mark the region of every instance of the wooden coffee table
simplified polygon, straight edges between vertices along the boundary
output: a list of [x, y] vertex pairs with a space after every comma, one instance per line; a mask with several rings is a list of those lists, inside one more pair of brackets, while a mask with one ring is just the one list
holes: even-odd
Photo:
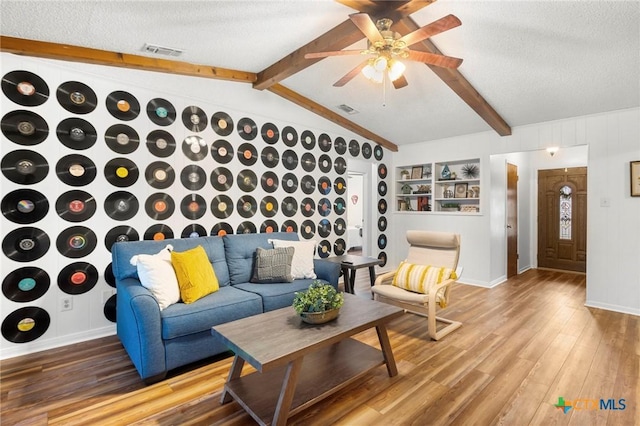
[[[345, 303], [337, 319], [323, 325], [312, 325], [304, 323], [291, 307], [280, 309], [212, 327], [212, 334], [226, 344], [235, 355], [221, 398], [222, 404], [235, 400], [261, 425], [285, 425], [288, 418], [343, 388], [378, 366], [385, 364], [390, 377], [398, 375], [385, 324], [391, 320], [403, 314], [403, 310], [397, 307], [345, 293]], [[381, 350], [360, 342], [349, 337], [373, 327], [377, 330]], [[258, 371], [244, 376], [240, 374], [246, 361]]]

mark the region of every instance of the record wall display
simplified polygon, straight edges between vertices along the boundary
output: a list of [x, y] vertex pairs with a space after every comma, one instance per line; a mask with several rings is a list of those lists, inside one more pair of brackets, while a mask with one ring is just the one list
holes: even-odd
[[114, 294], [106, 301], [103, 309], [103, 313], [106, 319], [111, 322], [115, 323], [117, 319], [117, 296], [118, 295]]
[[117, 191], [107, 196], [104, 202], [104, 209], [107, 215], [114, 220], [121, 221], [128, 220], [134, 217], [138, 211], [139, 207], [139, 203], [136, 197], [131, 193], [124, 191]]
[[82, 222], [92, 217], [95, 213], [97, 209], [97, 204], [95, 198], [87, 192], [79, 190], [72, 190], [64, 193], [59, 196], [56, 202], [56, 211], [59, 217], [70, 222]]
[[223, 195], [218, 195], [214, 197], [211, 203], [211, 210], [214, 216], [218, 218], [223, 219], [228, 218], [232, 213], [234, 208], [234, 204], [230, 197]]
[[176, 143], [174, 137], [169, 133], [163, 130], [154, 130], [147, 135], [146, 144], [149, 151], [153, 155], [161, 158], [165, 158], [173, 154], [176, 149]]
[[242, 139], [250, 141], [256, 138], [257, 134], [257, 128], [256, 124], [252, 119], [247, 117], [242, 117], [238, 122], [237, 129], [238, 133]]
[[148, 216], [154, 220], [165, 220], [173, 215], [175, 208], [175, 203], [172, 197], [168, 194], [159, 192], [153, 194], [148, 197], [145, 203], [145, 210]]
[[268, 171], [261, 176], [261, 186], [264, 191], [268, 193], [272, 193], [276, 191], [279, 185], [278, 176], [274, 172]]
[[64, 292], [68, 294], [75, 295], [87, 293], [89, 291], [97, 284], [98, 276], [98, 271], [94, 266], [86, 262], [75, 262], [63, 268], [60, 272], [57, 279], [58, 287]]
[[129, 226], [123, 225], [121, 226], [117, 226], [108, 231], [104, 239], [104, 243], [107, 250], [111, 252], [112, 247], [116, 242], [120, 242], [137, 241], [140, 239], [138, 232], [133, 228]]
[[109, 263], [106, 267], [103, 275], [106, 282], [109, 286], [115, 288], [116, 286], [116, 281], [112, 266], [112, 263]]
[[318, 254], [320, 258], [328, 258], [331, 253], [331, 245], [328, 240], [323, 240], [319, 243], [318, 248]]
[[34, 261], [42, 257], [48, 250], [50, 246], [50, 240], [47, 234], [39, 228], [31, 227], [21, 227], [6, 234], [3, 239], [2, 246], [3, 253], [10, 259], [19, 262], [29, 262]]
[[343, 218], [339, 218], [334, 221], [334, 233], [339, 236], [343, 235], [346, 231], [346, 223], [344, 219]]
[[66, 257], [73, 258], [80, 258], [89, 255], [96, 248], [97, 242], [97, 238], [94, 231], [84, 226], [73, 226], [62, 231], [58, 236], [56, 240], [56, 246], [60, 254]]
[[345, 200], [341, 197], [339, 197], [335, 199], [334, 204], [334, 210], [336, 214], [341, 215], [345, 213], [346, 209], [346, 204]]
[[175, 171], [171, 165], [162, 161], [155, 161], [148, 165], [145, 171], [145, 179], [150, 186], [157, 189], [165, 189], [171, 186], [175, 180]]
[[126, 121], [130, 121], [136, 118], [140, 112], [140, 104], [134, 95], [125, 91], [114, 91], [107, 96], [106, 101], [106, 108], [112, 116], [120, 120]]
[[331, 234], [331, 230], [332, 230], [330, 221], [325, 218], [325, 219], [320, 220], [317, 227], [318, 233], [322, 238], [326, 238]]
[[292, 220], [287, 220], [282, 224], [281, 228], [281, 232], [288, 232], [297, 233], [298, 231], [298, 226], [296, 222]]
[[331, 185], [331, 180], [326, 176], [322, 176], [318, 181], [317, 186], [319, 193], [323, 195], [328, 195], [331, 191], [332, 186]]
[[278, 141], [279, 137], [279, 132], [277, 127], [273, 123], [267, 122], [262, 126], [261, 131], [261, 135], [264, 141], [269, 144], [274, 144]]
[[330, 152], [332, 147], [332, 143], [331, 139], [327, 134], [323, 133], [318, 137], [318, 145], [321, 151], [326, 152]]
[[387, 210], [387, 203], [385, 199], [380, 199], [378, 202], [378, 212], [381, 214], [385, 214]]
[[282, 163], [284, 167], [288, 170], [294, 170], [298, 165], [298, 157], [296, 153], [292, 150], [287, 150], [285, 151], [284, 151], [281, 157]]
[[201, 218], [205, 213], [207, 208], [205, 199], [201, 196], [197, 194], [189, 194], [182, 199], [180, 204], [180, 208], [182, 215], [186, 218], [190, 220], [196, 220]]
[[308, 150], [312, 150], [315, 146], [316, 144], [316, 140], [315, 136], [311, 131], [307, 130], [304, 130], [300, 136], [300, 140], [303, 147]]
[[268, 146], [262, 150], [261, 155], [262, 162], [266, 167], [270, 168], [274, 168], [279, 163], [280, 159], [278, 151], [274, 147]]
[[134, 184], [137, 180], [139, 176], [139, 172], [136, 164], [127, 158], [119, 157], [108, 161], [104, 168], [104, 174], [107, 181], [117, 187], [128, 187]]
[[272, 196], [265, 196], [260, 203], [260, 211], [262, 215], [269, 218], [273, 217], [277, 214], [278, 210], [278, 203], [276, 199]]
[[109, 127], [105, 133], [105, 141], [108, 147], [113, 151], [120, 154], [129, 154], [135, 151], [139, 147], [140, 141], [138, 133], [130, 126], [121, 124], [117, 124]]
[[343, 195], [347, 189], [345, 179], [341, 177], [337, 177], [334, 182], [334, 188], [335, 192], [339, 195]]
[[335, 158], [334, 167], [334, 171], [340, 175], [345, 174], [347, 170], [347, 166], [346, 161], [344, 158], [340, 157], [336, 159]]
[[42, 142], [48, 137], [49, 131], [49, 127], [45, 120], [39, 115], [33, 112], [24, 110], [16, 110], [5, 114], [0, 123], [2, 133], [11, 141], [20, 145], [29, 146], [37, 145]]
[[373, 153], [375, 159], [379, 161], [382, 160], [383, 156], [383, 150], [381, 146], [380, 145], [376, 145], [374, 148]]
[[331, 202], [329, 199], [325, 198], [321, 198], [318, 202], [318, 212], [321, 216], [325, 217], [330, 215], [331, 211]]
[[245, 218], [250, 218], [254, 216], [257, 211], [257, 204], [256, 199], [249, 195], [244, 195], [237, 201], [237, 210], [239, 215]]
[[208, 153], [208, 147], [206, 141], [202, 138], [198, 136], [187, 136], [182, 143], [182, 151], [185, 155], [185, 156], [194, 161], [198, 161], [202, 160], [207, 157]]
[[47, 330], [50, 324], [50, 317], [46, 310], [39, 307], [30, 306], [18, 309], [9, 314], [2, 322], [1, 331], [4, 338], [9, 341], [15, 343], [25, 343], [35, 340], [43, 335]]
[[316, 165], [316, 161], [315, 156], [311, 153], [306, 152], [302, 155], [300, 163], [304, 171], [308, 172], [312, 172], [315, 169]]
[[372, 154], [372, 150], [371, 146], [368, 142], [364, 142], [361, 149], [363, 157], [366, 159], [370, 159]]
[[2, 172], [6, 178], [17, 184], [29, 185], [37, 183], [43, 180], [48, 175], [49, 166], [45, 158], [37, 152], [28, 150], [16, 150], [6, 154], [1, 161], [1, 166]]
[[49, 208], [49, 202], [43, 194], [37, 191], [29, 189], [17, 189], [7, 194], [2, 198], [1, 205], [2, 214], [7, 219], [12, 222], [20, 224], [31, 224], [37, 222], [47, 215]]
[[205, 236], [207, 236], [207, 233], [204, 227], [198, 224], [190, 224], [184, 228], [181, 234], [181, 238], [195, 238]]
[[57, 127], [56, 132], [58, 138], [62, 144], [71, 149], [78, 150], [85, 150], [93, 146], [97, 139], [97, 134], [93, 125], [84, 119], [72, 117], [74, 118], [68, 118], [60, 122]]
[[345, 254], [346, 247], [346, 243], [344, 239], [340, 238], [338, 238], [334, 243], [334, 253], [337, 257], [338, 256]]
[[240, 224], [237, 229], [237, 234], [250, 234], [257, 233], [257, 229], [255, 225], [252, 222], [246, 221]]
[[385, 234], [380, 234], [377, 241], [378, 247], [379, 249], [383, 249], [386, 248], [387, 242], [387, 238]]
[[298, 134], [294, 128], [290, 126], [287, 126], [283, 128], [282, 133], [282, 137], [281, 137], [284, 144], [289, 147], [292, 147], [296, 145], [298, 140]]
[[237, 178], [237, 184], [240, 189], [245, 192], [251, 192], [256, 189], [258, 181], [256, 174], [252, 170], [248, 169], [244, 169], [238, 173]]
[[304, 217], [310, 217], [314, 215], [316, 208], [314, 200], [312, 198], [306, 197], [301, 202], [300, 207], [300, 211]]
[[283, 189], [288, 193], [293, 193], [297, 190], [298, 186], [298, 180], [295, 174], [291, 173], [287, 173], [283, 176], [282, 183]]
[[378, 169], [378, 174], [379, 178], [384, 179], [387, 177], [387, 172], [388, 172], [387, 168], [385, 164], [379, 164]]
[[147, 115], [152, 122], [158, 125], [163, 126], [167, 126], [171, 124], [175, 121], [176, 115], [176, 111], [174, 106], [168, 101], [164, 99], [160, 98], [155, 98], [148, 102], [147, 107]]
[[282, 201], [281, 205], [281, 209], [283, 213], [286, 217], [292, 217], [297, 213], [298, 207], [297, 209], [298, 203], [295, 198], [291, 197], [285, 197]]
[[181, 172], [180, 177], [181, 182], [185, 188], [191, 191], [196, 191], [201, 189], [206, 185], [207, 179], [205, 172], [202, 168], [196, 165], [186, 165]]
[[189, 130], [193, 132], [201, 132], [207, 128], [208, 121], [207, 116], [204, 111], [200, 108], [196, 106], [187, 106], [182, 113], [182, 121], [185, 127]]
[[3, 93], [11, 100], [19, 105], [32, 107], [41, 105], [47, 101], [50, 93], [49, 88], [45, 81], [35, 73], [23, 70], [16, 70], [8, 73], [3, 76], [1, 85]]
[[378, 230], [382, 232], [384, 232], [387, 228], [387, 221], [386, 217], [382, 216], [378, 218]]
[[278, 229], [278, 224], [273, 220], [265, 220], [261, 225], [260, 229], [260, 233], [270, 233], [277, 232], [279, 228]]
[[336, 153], [340, 155], [344, 155], [346, 153], [347, 149], [347, 144], [344, 138], [338, 136], [335, 140], [334, 145], [334, 149]]
[[234, 127], [234, 123], [230, 116], [224, 112], [217, 112], [212, 115], [211, 121], [211, 125], [213, 129], [218, 135], [222, 136], [226, 136], [230, 135], [233, 131]]
[[216, 167], [212, 172], [210, 178], [212, 186], [218, 191], [226, 191], [230, 189], [233, 185], [233, 178], [232, 174], [230, 170], [224, 167]]
[[306, 221], [303, 221], [300, 227], [300, 234], [306, 239], [312, 239], [315, 234], [315, 225], [313, 221], [309, 220], [304, 220]]
[[386, 182], [382, 181], [379, 181], [378, 186], [378, 193], [380, 196], [384, 196], [387, 194], [387, 190], [388, 190]]
[[44, 295], [50, 287], [50, 278], [46, 271], [38, 267], [28, 266], [11, 271], [3, 280], [2, 285], [2, 291], [5, 297], [12, 301], [22, 303], [34, 301]]
[[211, 149], [211, 154], [215, 161], [221, 164], [226, 164], [233, 160], [234, 156], [234, 150], [232, 146], [227, 140], [220, 139], [213, 142]]
[[233, 228], [228, 223], [224, 222], [221, 222], [214, 225], [211, 231], [211, 235], [214, 236], [219, 236], [221, 237], [225, 235], [230, 235], [234, 233]]
[[97, 174], [96, 166], [91, 159], [83, 155], [75, 154], [71, 154], [61, 158], [56, 165], [56, 173], [59, 179], [65, 184], [76, 187], [87, 185], [93, 181]]
[[322, 154], [319, 159], [318, 166], [319, 164], [319, 169], [324, 173], [328, 173], [331, 171], [332, 167], [332, 161], [330, 157], [326, 154]]
[[237, 155], [238, 159], [243, 165], [248, 166], [254, 165], [258, 159], [258, 155], [255, 146], [249, 143], [242, 143], [238, 148]]
[[62, 84], [57, 88], [56, 95], [58, 101], [63, 108], [72, 113], [77, 114], [86, 114], [91, 112], [97, 107], [97, 97], [94, 91], [90, 87], [83, 83], [75, 81], [69, 81]]
[[360, 153], [360, 146], [357, 140], [351, 140], [348, 145], [349, 152], [352, 157], [357, 157]]
[[315, 184], [315, 179], [310, 175], [306, 175], [302, 177], [302, 178], [300, 186], [302, 190], [305, 194], [312, 194], [315, 190], [316, 182]]
[[[143, 238], [145, 240], [150, 240], [159, 241], [174, 238], [174, 234], [171, 228], [164, 224], [154, 224], [147, 229], [144, 233]], [[205, 233], [206, 236], [206, 230]]]
[[387, 256], [386, 252], [382, 251], [384, 252], [380, 252], [377, 258], [382, 262], [379, 266], [379, 267], [383, 268], [382, 267], [386, 266], [387, 262]]

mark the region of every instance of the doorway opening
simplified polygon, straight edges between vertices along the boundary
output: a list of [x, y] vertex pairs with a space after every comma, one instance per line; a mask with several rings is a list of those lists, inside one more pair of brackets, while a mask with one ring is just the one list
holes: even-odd
[[364, 221], [364, 174], [357, 172], [348, 172], [347, 193], [348, 198], [347, 203], [347, 236], [346, 240], [347, 244], [347, 254], [358, 255], [362, 255], [363, 249], [363, 237], [364, 233], [363, 229]]

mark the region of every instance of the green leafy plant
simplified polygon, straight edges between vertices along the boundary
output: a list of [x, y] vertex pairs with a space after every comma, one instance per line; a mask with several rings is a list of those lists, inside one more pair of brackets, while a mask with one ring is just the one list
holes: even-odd
[[337, 292], [335, 288], [331, 285], [320, 282], [322, 281], [314, 280], [306, 292], [296, 292], [292, 306], [298, 314], [305, 312], [321, 312], [338, 308], [344, 304], [344, 294]]

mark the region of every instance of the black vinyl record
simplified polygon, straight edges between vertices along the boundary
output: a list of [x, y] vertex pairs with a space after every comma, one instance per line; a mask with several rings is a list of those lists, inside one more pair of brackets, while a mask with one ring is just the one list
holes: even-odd
[[84, 150], [93, 146], [97, 139], [97, 133], [95, 128], [92, 124], [85, 120], [80, 118], [72, 117], [73, 118], [68, 118], [60, 122], [57, 127], [56, 132], [58, 138], [62, 144], [71, 149], [78, 150]]
[[322, 154], [319, 158], [318, 165], [320, 170], [324, 173], [328, 173], [331, 171], [332, 167], [332, 161], [330, 156], [326, 154]]
[[343, 155], [346, 153], [347, 149], [347, 144], [343, 137], [338, 137], [335, 140], [334, 145], [334, 149], [338, 155]]
[[64, 183], [71, 186], [84, 186], [92, 182], [95, 178], [97, 174], [96, 166], [92, 160], [85, 156], [77, 154], [71, 154], [61, 158], [56, 165], [56, 173], [59, 179]]
[[125, 225], [121, 225], [113, 228], [108, 231], [104, 239], [105, 246], [110, 253], [114, 243], [119, 242], [138, 241], [140, 238], [138, 232], [133, 228], [129, 226]]
[[346, 204], [345, 200], [341, 197], [339, 197], [335, 199], [334, 206], [334, 211], [339, 215], [343, 215], [346, 210]]
[[306, 149], [309, 150], [313, 149], [315, 147], [316, 141], [315, 135], [310, 131], [308, 130], [304, 130], [306, 131], [303, 131], [300, 138], [302, 146]]
[[148, 102], [147, 107], [147, 114], [150, 120], [154, 123], [161, 126], [167, 126], [171, 124], [175, 121], [176, 115], [176, 111], [173, 105], [168, 101], [164, 99], [160, 98], [155, 98]]
[[107, 109], [112, 116], [123, 121], [129, 121], [134, 119], [140, 114], [140, 105], [135, 96], [130, 93], [123, 91], [114, 91], [107, 96], [106, 101], [106, 105]]
[[277, 127], [273, 123], [267, 122], [262, 126], [261, 130], [261, 134], [264, 141], [269, 144], [274, 144], [278, 141], [279, 137], [279, 132]]
[[382, 251], [383, 252], [380, 252], [377, 258], [382, 262], [379, 266], [379, 267], [383, 268], [382, 267], [386, 266], [387, 262], [387, 256], [386, 252]]
[[30, 224], [38, 221], [45, 217], [49, 209], [49, 203], [46, 197], [41, 193], [37, 191], [29, 189], [18, 189], [9, 193], [2, 198], [1, 205], [2, 213], [6, 219], [12, 222], [20, 224]]
[[148, 165], [145, 171], [145, 179], [150, 186], [157, 189], [165, 189], [171, 186], [175, 180], [175, 171], [171, 165], [162, 161], [155, 161]]
[[337, 257], [338, 256], [345, 254], [346, 247], [346, 243], [344, 239], [340, 238], [339, 238], [335, 240], [334, 245], [334, 253]]
[[202, 160], [207, 157], [208, 153], [208, 147], [206, 141], [202, 138], [198, 136], [187, 136], [183, 141], [182, 146], [182, 150], [185, 156], [194, 161], [198, 161]]
[[266, 171], [261, 177], [261, 185], [263, 190], [268, 193], [272, 193], [276, 191], [278, 187], [279, 183], [277, 174], [271, 171]]
[[2, 90], [5, 95], [14, 102], [20, 105], [27, 106], [38, 106], [44, 103], [48, 100], [50, 91], [48, 86], [42, 78], [35, 74], [28, 71], [20, 70], [16, 70], [5, 74], [2, 79]]
[[251, 222], [247, 221], [244, 221], [238, 226], [236, 234], [253, 234], [257, 233], [257, 229], [255, 225]]
[[47, 330], [50, 324], [50, 317], [46, 310], [39, 307], [30, 306], [18, 309], [9, 314], [2, 322], [1, 331], [4, 338], [9, 341], [15, 343], [25, 343], [35, 340], [43, 335]]
[[281, 209], [283, 213], [286, 217], [293, 217], [296, 213], [298, 209], [298, 204], [296, 199], [292, 197], [285, 197], [282, 202], [281, 205]]
[[94, 91], [90, 87], [83, 83], [75, 81], [68, 81], [59, 86], [56, 93], [57, 99], [61, 106], [69, 112], [77, 114], [86, 114], [91, 112], [97, 107], [97, 97]]
[[2, 243], [2, 248], [3, 252], [8, 258], [18, 262], [28, 262], [36, 260], [42, 257], [48, 250], [50, 246], [50, 240], [47, 234], [39, 228], [31, 227], [23, 227], [14, 230], [6, 234]]
[[150, 218], [154, 220], [165, 220], [173, 215], [175, 208], [175, 203], [172, 197], [168, 194], [159, 192], [153, 194], [148, 197], [145, 203], [145, 211]]
[[103, 313], [106, 319], [111, 322], [116, 323], [117, 319], [117, 296], [118, 295], [114, 294], [106, 301], [103, 309]]
[[27, 266], [15, 270], [10, 273], [3, 279], [2, 286], [2, 291], [6, 298], [12, 301], [21, 303], [34, 301], [44, 295], [50, 287], [50, 278], [46, 271], [37, 267]]
[[269, 168], [273, 168], [279, 163], [280, 159], [278, 151], [274, 147], [268, 146], [262, 150], [261, 154], [261, 158], [264, 165]]
[[318, 145], [321, 151], [324, 152], [328, 152], [330, 151], [332, 147], [332, 143], [331, 139], [327, 134], [323, 133], [318, 137]]
[[230, 224], [229, 224], [225, 222], [221, 222], [216, 224], [212, 227], [210, 235], [215, 236], [224, 237], [222, 236], [230, 234], [229, 235], [234, 233], [233, 229]]
[[135, 151], [139, 147], [140, 141], [138, 133], [130, 126], [122, 124], [117, 124], [109, 127], [105, 133], [105, 140], [108, 147], [113, 151], [120, 154], [129, 154]]
[[378, 247], [379, 249], [383, 249], [386, 248], [387, 242], [387, 238], [385, 234], [380, 234], [377, 241]]
[[388, 190], [387, 185], [384, 181], [380, 181], [378, 184], [378, 193], [380, 196], [384, 196], [386, 195]]
[[345, 160], [341, 157], [337, 158], [334, 163], [334, 169], [336, 173], [340, 175], [344, 174], [347, 170], [347, 165]]
[[174, 238], [174, 234], [171, 228], [164, 224], [154, 224], [148, 228], [145, 232], [143, 236], [144, 240], [162, 241], [163, 240], [170, 239]]
[[315, 156], [311, 153], [307, 152], [302, 155], [300, 163], [304, 171], [308, 172], [312, 172], [315, 168], [316, 166], [316, 161]]
[[117, 187], [128, 187], [134, 184], [137, 180], [139, 176], [139, 172], [136, 164], [132, 161], [126, 158], [121, 157], [109, 160], [104, 167], [104, 174], [107, 181]]
[[330, 215], [331, 211], [331, 202], [329, 199], [325, 198], [321, 198], [318, 202], [318, 212], [321, 216], [325, 217]]
[[211, 154], [215, 161], [221, 164], [226, 164], [233, 160], [234, 154], [234, 150], [232, 146], [228, 141], [221, 139], [215, 141], [212, 145], [211, 150]]
[[362, 145], [362, 154], [365, 159], [370, 159], [372, 154], [372, 150], [371, 146], [368, 142], [364, 142]]
[[315, 180], [312, 176], [308, 175], [306, 175], [302, 177], [302, 178], [300, 186], [302, 190], [305, 194], [311, 194], [315, 191], [315, 187], [316, 185]]
[[202, 225], [196, 224], [190, 224], [184, 228], [181, 234], [181, 238], [196, 238], [200, 237], [207, 236], [206, 229]]
[[334, 188], [335, 192], [339, 195], [343, 195], [347, 189], [345, 180], [341, 177], [337, 177], [334, 182]]
[[281, 232], [285, 232], [296, 233], [298, 232], [298, 226], [296, 222], [292, 220], [287, 220], [282, 224], [281, 228]]
[[318, 248], [318, 254], [320, 258], [328, 258], [331, 253], [331, 246], [330, 242], [326, 240], [322, 240], [319, 244], [317, 250]]
[[291, 147], [295, 146], [298, 140], [298, 135], [296, 131], [293, 127], [289, 126], [286, 126], [282, 131], [282, 137], [281, 137], [283, 142], [286, 146]]
[[314, 200], [312, 198], [306, 197], [301, 201], [300, 206], [300, 210], [303, 216], [308, 217], [312, 217], [315, 212], [316, 207], [315, 204]]
[[378, 202], [378, 212], [381, 214], [385, 214], [387, 210], [387, 203], [385, 199], [380, 199]]
[[332, 229], [330, 221], [328, 219], [324, 218], [319, 221], [317, 229], [318, 230], [318, 234], [323, 238], [327, 238], [331, 233]]
[[257, 210], [257, 203], [254, 197], [248, 195], [244, 195], [240, 197], [237, 203], [237, 208], [238, 214], [244, 218], [251, 218], [256, 214]]
[[154, 130], [147, 135], [146, 144], [150, 153], [157, 157], [166, 158], [174, 153], [177, 145], [173, 136], [169, 133], [163, 130]]
[[182, 199], [180, 205], [181, 212], [186, 219], [192, 220], [196, 220], [201, 218], [205, 214], [206, 210], [206, 203], [205, 199], [201, 196], [197, 194], [189, 194]]
[[297, 167], [298, 163], [298, 157], [296, 153], [292, 150], [287, 150], [282, 154], [281, 158], [283, 166], [288, 170], [293, 170]]
[[260, 210], [263, 216], [270, 218], [275, 216], [278, 211], [278, 203], [276, 199], [272, 196], [265, 196], [260, 203]]
[[358, 142], [358, 141], [354, 139], [350, 141], [348, 146], [350, 155], [354, 157], [357, 157], [360, 153], [360, 146]]
[[218, 135], [222, 136], [226, 136], [230, 135], [233, 131], [234, 125], [233, 121], [229, 115], [224, 112], [217, 112], [212, 115], [211, 121], [211, 125], [213, 129]]
[[238, 148], [237, 152], [237, 156], [239, 160], [243, 165], [248, 166], [254, 165], [258, 161], [258, 156], [256, 148], [252, 144], [248, 143], [242, 143]]
[[260, 233], [269, 233], [278, 232], [278, 224], [273, 220], [268, 220], [264, 221], [261, 225], [260, 229]]
[[112, 263], [109, 263], [106, 267], [104, 271], [104, 278], [106, 283], [111, 287], [115, 288], [116, 286], [116, 281], [115, 276], [113, 271], [113, 267]]
[[94, 265], [86, 262], [75, 262], [62, 269], [58, 275], [58, 287], [65, 293], [73, 295], [83, 294], [89, 291], [97, 284], [98, 276], [98, 272]]
[[0, 123], [0, 127], [3, 134], [11, 141], [20, 145], [29, 146], [37, 145], [42, 142], [48, 137], [49, 131], [49, 127], [46, 121], [39, 115], [33, 112], [24, 110], [16, 110], [5, 114]]
[[117, 191], [106, 197], [104, 204], [104, 209], [107, 215], [114, 220], [121, 221], [128, 220], [134, 217], [138, 211], [139, 207], [139, 203], [136, 197], [131, 193], [124, 191]]
[[97, 242], [96, 234], [90, 228], [83, 226], [73, 226], [62, 231], [58, 236], [56, 240], [56, 246], [58, 250], [63, 256], [71, 258], [80, 258], [89, 255], [96, 248]]
[[48, 175], [49, 166], [45, 158], [37, 152], [28, 150], [16, 150], [6, 154], [1, 161], [1, 165], [2, 173], [11, 181], [18, 184], [28, 185], [37, 183], [43, 180]]
[[255, 122], [251, 118], [244, 117], [239, 120], [237, 126], [237, 130], [242, 139], [247, 140], [252, 140], [256, 138], [257, 134], [257, 127]]
[[334, 233], [339, 236], [343, 235], [346, 231], [346, 223], [344, 219], [343, 218], [339, 218], [334, 221]]
[[303, 221], [300, 227], [300, 232], [304, 239], [312, 239], [315, 234], [315, 225], [313, 221], [309, 220], [304, 220], [306, 221]]
[[378, 169], [378, 174], [379, 178], [384, 179], [387, 177], [387, 172], [388, 172], [387, 168], [385, 164], [379, 164]]
[[200, 132], [206, 129], [208, 122], [207, 116], [202, 109], [196, 106], [187, 106], [182, 113], [182, 121], [187, 129], [193, 132]]
[[237, 178], [236, 178], [238, 186], [242, 191], [247, 192], [252, 192], [257, 186], [257, 182], [258, 180], [256, 174], [252, 170], [248, 169], [244, 169], [238, 173]]
[[181, 182], [185, 188], [191, 191], [196, 191], [201, 189], [205, 186], [207, 179], [206, 175], [203, 169], [196, 165], [186, 165], [181, 172], [180, 177]]
[[386, 217], [382, 216], [378, 218], [378, 230], [382, 232], [384, 232], [387, 228], [388, 225]]
[[233, 212], [234, 206], [233, 202], [229, 196], [223, 195], [218, 195], [214, 197], [211, 203], [211, 210], [214, 216], [220, 219], [224, 219], [229, 217]]
[[214, 188], [218, 191], [226, 191], [233, 186], [233, 178], [232, 174], [230, 170], [224, 167], [216, 167], [212, 172], [210, 178], [211, 183]]
[[375, 159], [379, 161], [380, 160], [382, 160], [383, 156], [383, 150], [381, 146], [380, 145], [376, 145], [373, 150], [373, 154]]
[[283, 177], [282, 181], [282, 185], [286, 193], [293, 193], [297, 190], [298, 186], [298, 180], [295, 174], [291, 173], [286, 173]]
[[63, 219], [70, 222], [82, 222], [92, 217], [95, 213], [97, 209], [97, 204], [95, 198], [90, 194], [84, 191], [78, 190], [72, 190], [64, 193], [59, 196], [56, 202], [56, 213]]

